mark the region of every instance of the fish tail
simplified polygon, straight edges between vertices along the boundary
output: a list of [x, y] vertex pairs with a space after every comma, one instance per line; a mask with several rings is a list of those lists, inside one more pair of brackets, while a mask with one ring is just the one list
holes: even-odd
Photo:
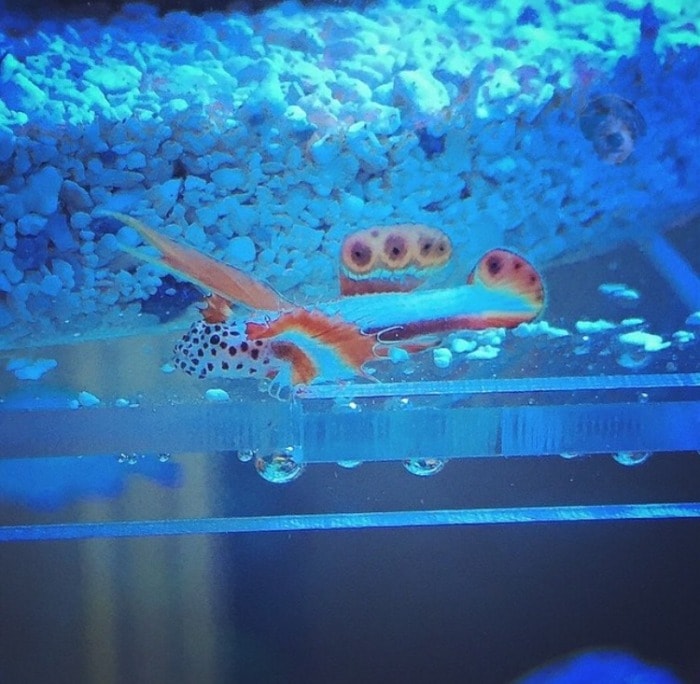
[[237, 269], [203, 254], [194, 249], [177, 243], [166, 236], [150, 228], [135, 218], [119, 212], [104, 212], [135, 230], [149, 243], [162, 253], [160, 257], [153, 257], [128, 247], [122, 247], [123, 250], [144, 261], [161, 266], [183, 279], [196, 284], [222, 297], [229, 302], [238, 302], [252, 309], [277, 311], [288, 307], [289, 303], [268, 286]]

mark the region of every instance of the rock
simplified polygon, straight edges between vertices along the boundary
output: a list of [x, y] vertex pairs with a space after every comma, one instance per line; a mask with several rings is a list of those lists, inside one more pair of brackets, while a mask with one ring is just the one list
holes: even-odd
[[84, 79], [96, 86], [102, 91], [108, 93], [123, 93], [136, 88], [139, 84], [141, 80], [141, 72], [134, 67], [116, 60], [112, 60], [109, 64], [95, 66], [87, 69], [83, 75]]
[[232, 239], [229, 243], [225, 251], [225, 260], [230, 263], [248, 263], [254, 261], [256, 256], [256, 246], [252, 239], [246, 236], [240, 236]]
[[185, 229], [184, 236], [189, 243], [196, 246], [202, 246], [206, 244], [207, 238], [206, 234], [201, 226], [197, 225], [190, 225]]
[[208, 204], [198, 208], [195, 213], [196, 213], [197, 220], [201, 226], [214, 226], [217, 224], [219, 216], [217, 205]]
[[433, 350], [433, 360], [435, 365], [439, 368], [445, 368], [449, 367], [452, 361], [452, 353], [449, 348], [444, 347], [440, 347]]
[[368, 123], [372, 131], [378, 135], [394, 135], [401, 125], [401, 111], [396, 107], [378, 104], [372, 104], [367, 107], [363, 113], [363, 117]]
[[30, 213], [21, 217], [17, 222], [17, 232], [22, 235], [39, 235], [47, 222], [46, 217], [34, 213]]
[[435, 115], [450, 105], [450, 100], [448, 92], [444, 85], [439, 81], [428, 70], [406, 70], [398, 73], [395, 78], [393, 92], [395, 102], [399, 108], [405, 107], [414, 113], [429, 115]]
[[288, 106], [283, 115], [293, 131], [298, 132], [311, 131], [315, 127], [308, 120], [305, 110], [295, 104]]
[[46, 166], [35, 174], [29, 177], [26, 187], [22, 195], [25, 211], [47, 216], [57, 212], [59, 193], [63, 180], [60, 171], [52, 166]]
[[[68, 223], [64, 214], [60, 214], [56, 213], [51, 215], [46, 223], [46, 233], [57, 248], [63, 252], [67, 252], [76, 248], [78, 244], [68, 228]], [[90, 216], [85, 214], [88, 218], [88, 224], [90, 220]]]
[[45, 359], [41, 358], [33, 360], [25, 358], [18, 358], [10, 360], [7, 364], [6, 370], [13, 373], [19, 380], [39, 380], [44, 374], [58, 365], [56, 359]]
[[81, 231], [85, 229], [90, 225], [92, 221], [92, 217], [88, 213], [84, 212], [75, 212], [71, 217], [70, 222], [73, 229]]
[[634, 331], [618, 335], [619, 341], [623, 343], [638, 347], [642, 347], [646, 352], [653, 352], [662, 350], [670, 346], [671, 342], [665, 342], [661, 336], [643, 331]]
[[485, 345], [477, 348], [473, 351], [466, 354], [468, 359], [477, 360], [491, 360], [497, 357], [500, 352], [500, 348], [489, 345]]
[[363, 122], [359, 122], [349, 127], [346, 135], [348, 148], [362, 163], [369, 171], [374, 173], [386, 169], [388, 165], [388, 161], [385, 150], [372, 131], [368, 130], [366, 126]]
[[173, 178], [161, 184], [153, 186], [147, 190], [147, 195], [149, 203], [153, 206], [154, 210], [162, 217], [166, 216], [173, 207], [177, 200], [182, 187], [182, 180], [178, 178]]
[[473, 351], [477, 348], [477, 343], [473, 340], [468, 340], [461, 338], [456, 338], [451, 342], [451, 347], [452, 351], [459, 354]]
[[327, 166], [333, 163], [339, 155], [341, 146], [340, 142], [337, 138], [326, 135], [312, 143], [310, 150], [311, 156], [315, 163], [323, 166]]
[[60, 259], [53, 259], [51, 268], [52, 272], [60, 278], [67, 290], [68, 289], [72, 289], [75, 285], [75, 272], [73, 266], [64, 260]]
[[242, 170], [233, 168], [221, 168], [211, 173], [212, 180], [220, 190], [228, 191], [245, 188], [246, 180], [246, 175]]
[[139, 172], [133, 171], [114, 169], [104, 169], [100, 175], [96, 180], [106, 187], [119, 188], [128, 188], [142, 185], [145, 179], [143, 174]]
[[61, 279], [55, 275], [51, 274], [45, 276], [40, 283], [40, 290], [44, 293], [55, 297], [59, 293], [63, 286]]
[[14, 151], [16, 140], [15, 136], [12, 130], [6, 126], [0, 124], [0, 163], [3, 163], [9, 160]]
[[93, 394], [87, 391], [81, 391], [78, 395], [78, 402], [81, 407], [92, 407], [96, 406], [100, 404], [100, 399]]
[[73, 181], [68, 179], [63, 181], [60, 191], [60, 199], [69, 211], [86, 211], [93, 208], [94, 203], [86, 190]]
[[230, 396], [225, 390], [217, 388], [212, 388], [205, 391], [205, 400], [212, 402], [226, 402], [230, 400]]
[[130, 170], [141, 169], [146, 166], [146, 157], [142, 152], [138, 151], [131, 151], [126, 157], [125, 164], [126, 168]]

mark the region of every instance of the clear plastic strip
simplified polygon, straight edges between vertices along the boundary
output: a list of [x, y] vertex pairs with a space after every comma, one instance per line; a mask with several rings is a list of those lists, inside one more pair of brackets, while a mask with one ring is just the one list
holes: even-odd
[[635, 390], [646, 389], [700, 388], [700, 373], [675, 374], [620, 375], [604, 376], [579, 376], [489, 379], [477, 380], [356, 384], [311, 386], [298, 393], [300, 399], [334, 399], [340, 397], [402, 397], [424, 395], [456, 395], [506, 393], [524, 393], [560, 391], [581, 391], [623, 389]]
[[316, 514], [289, 516], [262, 516], [115, 522], [75, 523], [0, 527], [0, 541], [18, 541], [71, 540], [95, 538], [144, 537], [149, 536], [314, 530], [360, 529], [373, 528], [501, 524], [620, 520], [687, 519], [700, 517], [700, 502], [684, 502], [679, 503], [624, 504], [606, 505], [473, 509]]

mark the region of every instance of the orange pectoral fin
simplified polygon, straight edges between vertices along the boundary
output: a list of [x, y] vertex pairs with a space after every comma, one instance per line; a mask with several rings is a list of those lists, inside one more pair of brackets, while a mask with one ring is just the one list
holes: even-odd
[[271, 339], [280, 351], [292, 366], [293, 376], [306, 383], [316, 379], [327, 380], [347, 379], [356, 376], [364, 376], [363, 365], [374, 357], [375, 336], [363, 334], [358, 327], [337, 317], [331, 317], [319, 311], [311, 311], [298, 307], [281, 313], [279, 317], [266, 323], [250, 322], [246, 324], [246, 334], [250, 340]]
[[292, 369], [292, 375], [291, 377], [293, 385], [308, 384], [318, 377], [319, 372], [318, 369], [310, 357], [298, 346], [290, 342], [276, 341], [271, 344], [272, 350], [276, 357], [289, 363]]
[[[268, 286], [256, 280], [239, 270], [205, 255], [192, 248], [181, 245], [162, 234], [155, 231], [133, 217], [117, 212], [105, 212], [137, 231], [142, 237], [162, 253], [162, 257], [154, 261], [180, 277], [203, 287], [231, 302], [238, 302], [252, 309], [277, 311], [288, 307], [289, 303]], [[151, 260], [133, 250], [128, 251], [146, 261]]]

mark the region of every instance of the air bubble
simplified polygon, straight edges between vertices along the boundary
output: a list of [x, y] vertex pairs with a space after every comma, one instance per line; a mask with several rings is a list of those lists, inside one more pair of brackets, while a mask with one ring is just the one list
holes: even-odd
[[257, 456], [255, 459], [255, 467], [258, 473], [266, 480], [270, 482], [281, 484], [290, 482], [298, 478], [304, 468], [304, 464], [296, 462], [293, 457], [294, 451], [294, 447], [288, 447], [281, 451], [275, 452], [267, 456]]
[[441, 471], [444, 467], [447, 461], [443, 459], [431, 458], [425, 458], [421, 459], [412, 459], [404, 461], [403, 464], [407, 471], [412, 474], [419, 476], [428, 476], [433, 475]]
[[648, 460], [651, 456], [651, 452], [633, 451], [622, 451], [612, 455], [615, 461], [622, 465], [629, 466], [633, 466], [641, 464]]
[[250, 461], [257, 455], [257, 450], [253, 449], [241, 449], [236, 452], [239, 461], [245, 463]]
[[171, 458], [171, 454], [163, 452], [164, 453], [159, 453], [158, 458], [159, 461], [163, 463], [168, 462]]
[[356, 412], [361, 410], [360, 406], [355, 400], [351, 399], [350, 400], [338, 397], [335, 400], [333, 404], [333, 409], [332, 409], [334, 413], [343, 413]]
[[390, 397], [385, 403], [385, 409], [391, 411], [396, 410], [400, 410], [410, 408], [411, 404], [409, 397]]
[[361, 465], [363, 461], [357, 460], [342, 460], [337, 462], [338, 466], [348, 469], [352, 469], [357, 467]]

